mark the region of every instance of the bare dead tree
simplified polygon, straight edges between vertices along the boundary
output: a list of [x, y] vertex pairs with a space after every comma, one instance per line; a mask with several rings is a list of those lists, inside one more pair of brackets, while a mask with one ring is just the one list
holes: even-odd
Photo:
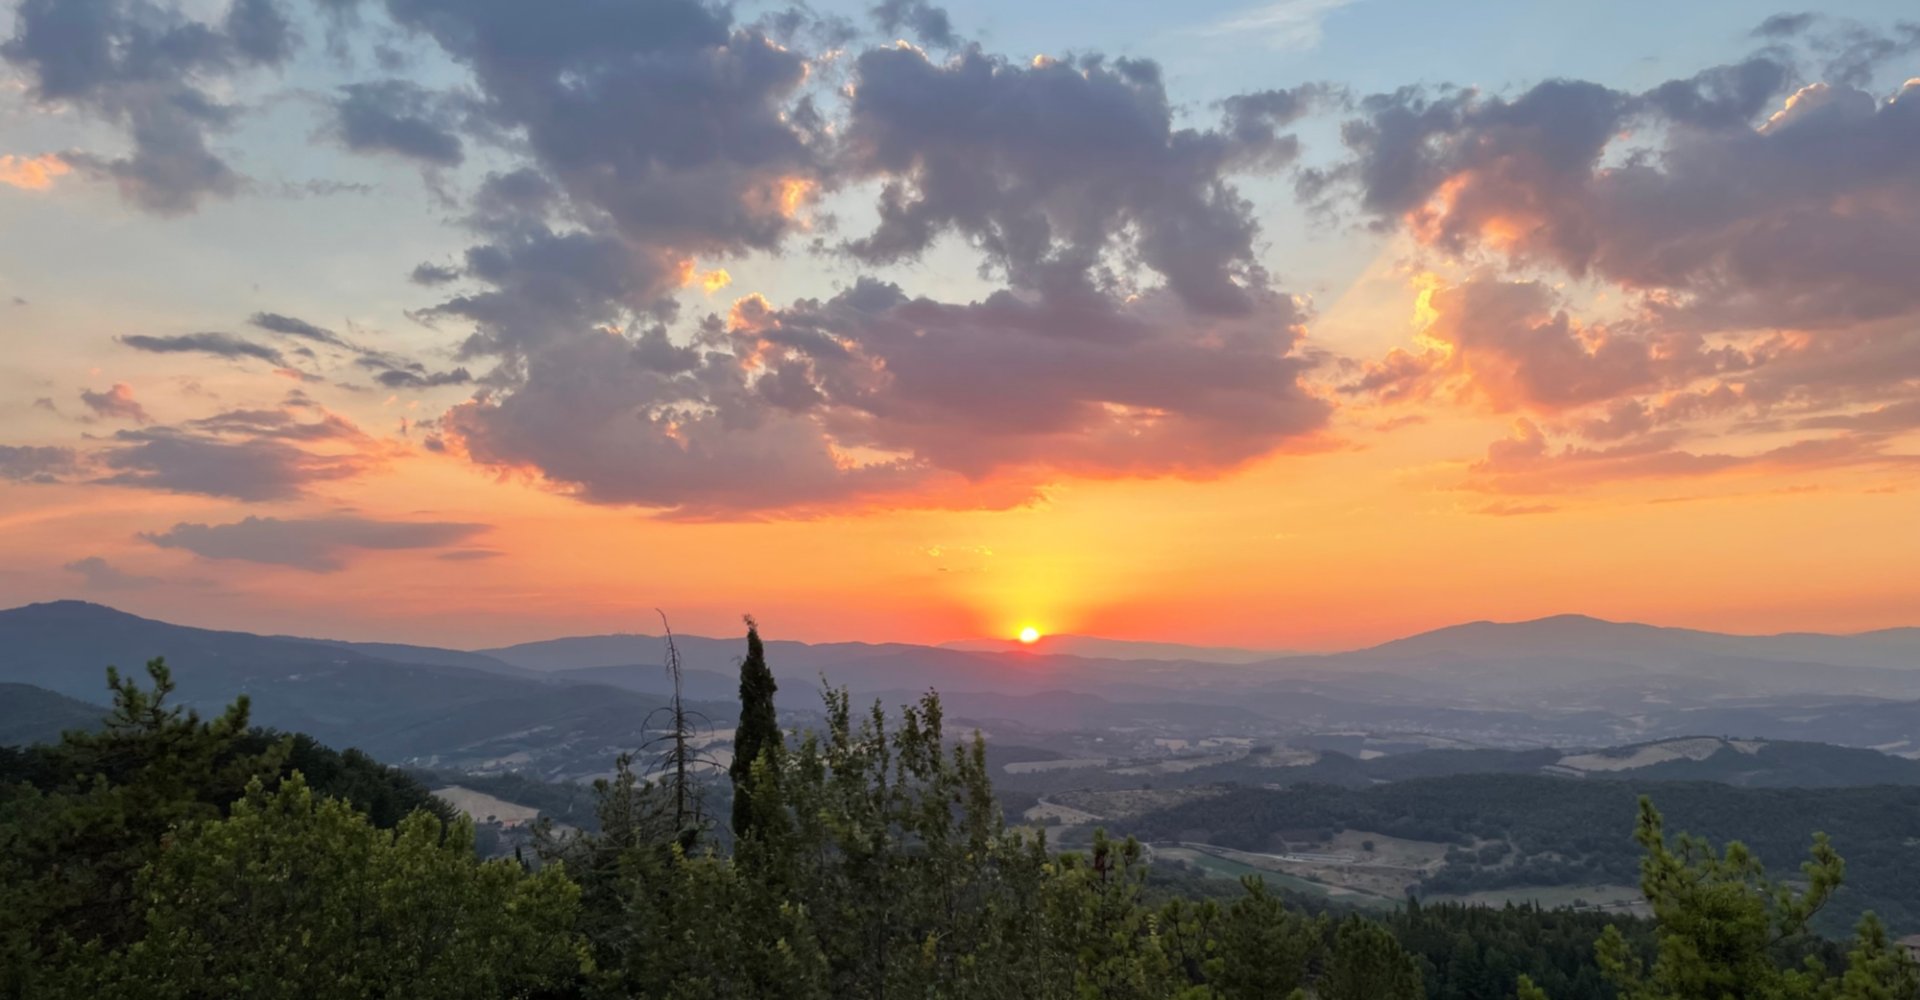
[[711, 722], [703, 714], [689, 710], [684, 706], [682, 662], [670, 624], [664, 611], [656, 610], [662, 620], [666, 644], [666, 667], [671, 683], [670, 704], [649, 715], [646, 727], [650, 732], [656, 729], [656, 719], [664, 715], [658, 724], [664, 731], [643, 745], [642, 750], [651, 753], [654, 770], [664, 774], [672, 795], [676, 834], [684, 847], [692, 847], [704, 823], [701, 788], [693, 773], [696, 767], [719, 769], [719, 763], [693, 743], [701, 728], [711, 730]]

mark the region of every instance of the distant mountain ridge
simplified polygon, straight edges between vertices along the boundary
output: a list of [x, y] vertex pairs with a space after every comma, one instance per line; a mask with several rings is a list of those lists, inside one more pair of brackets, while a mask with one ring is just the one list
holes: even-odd
[[[1426, 733], [1466, 747], [1610, 746], [1702, 732], [1835, 743], [1920, 755], [1920, 628], [1889, 629], [1858, 635], [1735, 636], [1570, 616], [1511, 623], [1471, 622], [1349, 652], [1222, 662], [1247, 652], [1055, 636], [1073, 655], [1040, 643], [1011, 652], [893, 643], [768, 641], [783, 712], [817, 713], [820, 681], [893, 704], [933, 688], [948, 699], [956, 714], [989, 727], [1059, 732], [1114, 727], [1142, 739], [1236, 735], [1261, 740], [1343, 730]], [[0, 611], [0, 682], [27, 684], [83, 701], [100, 701], [106, 664], [134, 671], [150, 656], [165, 655], [178, 671], [184, 701], [214, 708], [245, 692], [261, 721], [424, 766], [529, 767], [579, 771], [639, 742], [641, 722], [666, 698], [663, 637], [641, 634], [568, 637], [481, 650], [265, 635], [171, 625], [80, 601], [60, 601]], [[708, 715], [723, 721], [731, 708], [743, 639], [678, 635], [688, 697], [712, 702]], [[1101, 647], [1122, 655], [1110, 658], [1082, 655]]]
[[1177, 661], [1237, 664], [1262, 662], [1295, 655], [1284, 651], [1205, 646], [1175, 643], [1115, 639], [1069, 634], [1043, 635], [1029, 644], [1016, 639], [982, 638], [941, 643], [940, 648], [977, 652], [1016, 653], [1072, 656], [1096, 659]]

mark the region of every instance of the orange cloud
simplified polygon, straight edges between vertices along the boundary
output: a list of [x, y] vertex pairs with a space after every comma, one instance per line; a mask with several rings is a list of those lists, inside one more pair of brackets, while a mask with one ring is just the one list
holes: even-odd
[[33, 157], [26, 157], [11, 155], [0, 155], [0, 183], [24, 190], [41, 191], [49, 189], [56, 179], [71, 172], [71, 166], [57, 154], [44, 154]]

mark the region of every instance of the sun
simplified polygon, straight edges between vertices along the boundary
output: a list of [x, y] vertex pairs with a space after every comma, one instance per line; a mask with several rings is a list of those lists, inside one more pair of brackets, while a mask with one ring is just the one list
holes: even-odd
[[1030, 626], [1022, 628], [1018, 634], [1019, 641], [1024, 644], [1030, 644], [1034, 643], [1041, 638], [1041, 633], [1037, 628]]

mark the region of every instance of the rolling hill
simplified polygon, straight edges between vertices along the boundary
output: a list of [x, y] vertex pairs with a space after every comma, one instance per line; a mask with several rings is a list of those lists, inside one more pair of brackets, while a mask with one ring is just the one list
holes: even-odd
[[102, 706], [67, 697], [32, 685], [0, 682], [0, 746], [30, 744], [54, 741], [66, 730], [88, 728], [98, 725], [106, 710]]
[[[199, 629], [154, 621], [83, 602], [58, 602], [0, 611], [0, 681], [29, 685], [55, 694], [98, 701], [105, 698], [104, 670], [109, 664], [137, 673], [147, 659], [164, 654], [177, 682], [179, 702], [207, 712], [216, 711], [243, 693], [251, 699], [254, 722], [278, 729], [308, 733], [332, 746], [355, 746], [394, 763], [486, 769], [521, 767], [555, 775], [603, 771], [616, 754], [645, 741], [645, 718], [664, 703], [661, 698], [598, 684], [566, 684], [441, 663], [400, 662], [328, 642]], [[730, 705], [717, 705], [708, 714], [723, 717]]]

